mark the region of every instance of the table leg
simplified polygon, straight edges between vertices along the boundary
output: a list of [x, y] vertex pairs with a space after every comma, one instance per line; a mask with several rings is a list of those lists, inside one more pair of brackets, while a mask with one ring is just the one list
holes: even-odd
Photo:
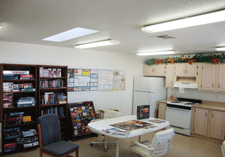
[[139, 135], [139, 144], [142, 140], [142, 135]]
[[121, 139], [117, 138], [117, 144], [116, 153], [116, 157], [119, 157], [119, 150], [120, 140]]

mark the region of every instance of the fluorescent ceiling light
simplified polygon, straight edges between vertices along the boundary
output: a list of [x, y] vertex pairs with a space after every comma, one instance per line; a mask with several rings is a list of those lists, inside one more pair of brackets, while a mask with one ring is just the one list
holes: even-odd
[[74, 46], [76, 48], [82, 49], [87, 48], [97, 47], [111, 45], [119, 44], [119, 41], [110, 39], [110, 40], [99, 41], [97, 42], [82, 44]]
[[150, 55], [163, 55], [166, 54], [164, 55], [171, 54], [175, 54], [175, 52], [173, 51], [156, 51], [152, 52], [140, 53], [138, 53], [136, 54], [141, 56]]
[[83, 36], [89, 35], [92, 34], [99, 32], [99, 31], [88, 29], [77, 27], [76, 28], [60, 33], [43, 39], [42, 40], [50, 41], [59, 42], [65, 41], [76, 38]]
[[218, 47], [217, 46], [216, 51], [225, 51], [225, 47]]
[[163, 23], [155, 24], [156, 25], [151, 25], [144, 27], [142, 27], [142, 31], [148, 32], [149, 33], [160, 32], [164, 31], [171, 30], [188, 27], [195, 26], [212, 23], [218, 22], [225, 21], [225, 10], [221, 10], [223, 11], [214, 12], [206, 14], [195, 16], [187, 18], [171, 21]]

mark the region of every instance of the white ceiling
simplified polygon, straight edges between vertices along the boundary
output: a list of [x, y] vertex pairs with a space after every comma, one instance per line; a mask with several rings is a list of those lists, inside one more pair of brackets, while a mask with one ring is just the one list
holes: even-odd
[[[192, 53], [211, 52], [215, 52], [215, 47], [221, 46], [225, 46], [225, 22], [216, 23], [170, 31], [150, 34], [140, 30], [142, 26], [200, 14], [218, 10], [225, 8], [225, 0], [0, 0], [0, 22], [4, 27], [0, 31], [0, 41], [8, 41], [43, 45], [47, 45], [72, 48], [77, 44], [85, 43], [107, 39], [115, 39], [120, 41], [119, 45], [100, 47], [90, 49], [95, 50], [111, 52], [136, 54], [138, 51], [149, 50], [172, 49], [184, 54]], [[76, 27], [81, 27], [101, 31], [98, 33], [59, 43], [43, 41], [41, 39], [69, 30]], [[175, 39], [161, 39], [154, 37], [165, 34], [175, 36]]]

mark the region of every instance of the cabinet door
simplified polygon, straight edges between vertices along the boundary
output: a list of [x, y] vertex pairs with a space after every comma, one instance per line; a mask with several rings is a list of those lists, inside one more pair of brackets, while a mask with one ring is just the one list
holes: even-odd
[[180, 65], [175, 65], [175, 75], [178, 76], [185, 76], [186, 72], [186, 65], [182, 64], [178, 64]]
[[197, 65], [186, 65], [186, 76], [197, 76]]
[[153, 66], [145, 65], [144, 64], [143, 71], [143, 75], [146, 76], [153, 76], [154, 74], [154, 66], [152, 65]]
[[203, 65], [203, 69], [202, 82], [202, 89], [205, 90], [212, 90], [212, 92], [215, 88], [214, 89], [215, 75], [215, 65], [208, 64], [210, 65]]
[[207, 128], [208, 116], [208, 111], [209, 110], [205, 109], [196, 108], [195, 115], [195, 122], [194, 129], [194, 133], [206, 136], [207, 132]]
[[166, 65], [156, 65], [154, 66], [155, 68], [155, 73], [153, 73], [157, 76], [164, 76], [165, 74], [165, 68], [164, 70], [165, 66]]
[[174, 72], [174, 65], [169, 64], [171, 65], [166, 65], [166, 74], [165, 83], [166, 81], [165, 86], [166, 87], [173, 87]]
[[224, 112], [216, 111], [212, 111], [212, 116], [211, 131], [211, 137], [219, 139], [224, 140]]
[[225, 91], [225, 64], [221, 64], [223, 65], [220, 65], [219, 76], [219, 91]]
[[166, 120], [166, 108], [167, 104], [165, 103], [159, 103], [159, 111], [158, 118], [161, 119]]

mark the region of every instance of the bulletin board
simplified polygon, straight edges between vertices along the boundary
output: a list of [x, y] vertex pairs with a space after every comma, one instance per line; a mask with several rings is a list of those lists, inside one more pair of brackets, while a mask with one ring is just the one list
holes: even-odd
[[98, 92], [111, 91], [120, 91], [125, 90], [125, 71], [123, 70], [111, 70], [91, 69], [68, 69], [68, 92], [73, 92], [92, 91]]
[[97, 91], [98, 89], [98, 70], [94, 69], [68, 69], [68, 92], [72, 92], [89, 91]]

